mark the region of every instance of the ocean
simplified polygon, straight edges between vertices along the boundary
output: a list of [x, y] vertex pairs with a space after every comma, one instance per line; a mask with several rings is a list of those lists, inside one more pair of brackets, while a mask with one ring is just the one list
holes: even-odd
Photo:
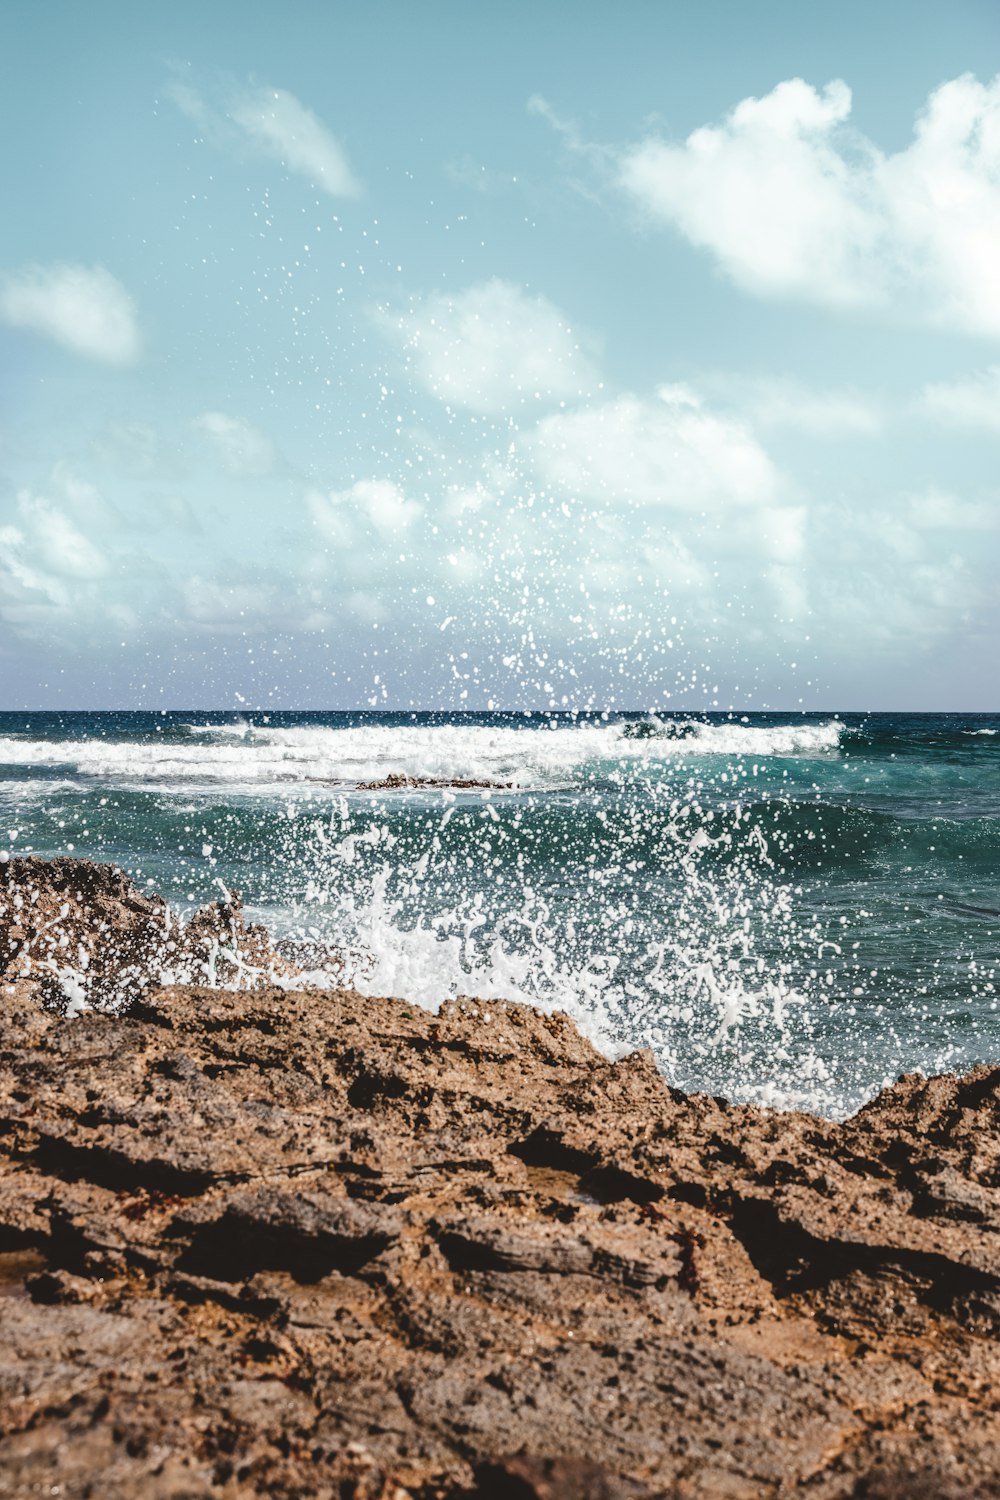
[[[612, 1055], [648, 1046], [671, 1084], [734, 1098], [843, 1116], [901, 1072], [954, 1070], [1000, 1057], [1000, 715], [876, 714], [230, 713], [186, 712], [0, 713], [0, 851], [111, 860], [185, 912], [232, 889], [274, 934], [341, 950], [347, 979], [365, 994], [392, 994], [432, 1008], [454, 994], [519, 1000], [568, 1012], [597, 1046]], [[488, 785], [371, 787], [393, 776]]]

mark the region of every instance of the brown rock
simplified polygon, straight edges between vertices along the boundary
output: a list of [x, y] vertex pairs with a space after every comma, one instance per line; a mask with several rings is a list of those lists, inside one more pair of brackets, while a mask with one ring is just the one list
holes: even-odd
[[[844, 1124], [679, 1094], [642, 1053], [610, 1064], [563, 1018], [500, 1002], [450, 1001], [435, 1015], [399, 1001], [269, 986], [270, 943], [232, 908], [209, 908], [176, 940], [186, 953], [233, 947], [232, 989], [158, 985], [165, 907], [110, 870], [29, 859], [4, 870], [5, 935], [14, 942], [0, 1005], [0, 1497], [59, 1491], [64, 1496], [353, 1496], [357, 1500], [648, 1497], [1000, 1496], [1000, 1069], [980, 1068], [961, 1079], [904, 1079]], [[58, 924], [118, 1013], [88, 1010], [64, 1020], [47, 979], [63, 963]]]
[[254, 988], [293, 977], [297, 966], [275, 950], [264, 928], [246, 925], [238, 895], [202, 908], [185, 925], [161, 897], [141, 892], [118, 867], [69, 858], [45, 860], [33, 855], [9, 859], [0, 869], [0, 982], [14, 983], [55, 1009], [76, 1011], [87, 1006], [114, 1010], [131, 1003], [154, 984], [177, 982], [219, 984], [236, 989]]
[[400, 773], [394, 773], [380, 780], [357, 783], [358, 790], [368, 790], [372, 791], [418, 789], [464, 790], [487, 789], [510, 790], [514, 783], [485, 779], [416, 777]]
[[477, 1470], [476, 1500], [628, 1500], [646, 1493], [641, 1487], [610, 1473], [591, 1460], [568, 1458], [542, 1459], [516, 1455], [480, 1465]]

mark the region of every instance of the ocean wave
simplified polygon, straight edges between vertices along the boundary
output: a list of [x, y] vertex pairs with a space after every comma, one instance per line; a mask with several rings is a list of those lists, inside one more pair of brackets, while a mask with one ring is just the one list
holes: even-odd
[[683, 756], [777, 757], [827, 754], [838, 747], [842, 726], [837, 722], [764, 725], [657, 720], [649, 734], [636, 735], [635, 722], [546, 722], [527, 727], [442, 724], [432, 725], [275, 726], [242, 724], [185, 726], [187, 739], [104, 740], [37, 740], [11, 736], [0, 738], [0, 765], [69, 768], [86, 777], [129, 782], [228, 784], [258, 790], [295, 783], [335, 785], [344, 788], [397, 775], [443, 781], [476, 778], [509, 784], [516, 790], [553, 788], [573, 783], [580, 775], [623, 765], [639, 768]]
[[679, 740], [680, 747], [694, 753], [705, 753], [764, 758], [820, 754], [838, 749], [845, 729], [839, 721], [831, 720], [820, 723], [810, 722], [761, 726], [739, 723], [722, 723], [695, 721], [691, 732]]

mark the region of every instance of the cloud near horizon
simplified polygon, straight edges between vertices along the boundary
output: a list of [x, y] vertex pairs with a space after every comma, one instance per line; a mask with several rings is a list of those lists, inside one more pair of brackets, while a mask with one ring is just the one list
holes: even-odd
[[916, 121], [913, 140], [904, 150], [887, 154], [849, 125], [852, 90], [839, 78], [819, 90], [800, 78], [782, 81], [766, 96], [744, 98], [720, 124], [702, 126], [681, 142], [651, 135], [618, 153], [616, 183], [650, 219], [670, 225], [693, 244], [710, 252], [730, 280], [757, 296], [811, 301], [836, 308], [881, 307], [946, 328], [996, 338], [1000, 331], [1000, 76], [985, 85], [968, 72], [933, 91]]
[[123, 367], [135, 363], [141, 349], [135, 302], [123, 284], [101, 265], [89, 267], [65, 262], [45, 265], [33, 265], [0, 277], [0, 319], [9, 325], [39, 333], [79, 356]]

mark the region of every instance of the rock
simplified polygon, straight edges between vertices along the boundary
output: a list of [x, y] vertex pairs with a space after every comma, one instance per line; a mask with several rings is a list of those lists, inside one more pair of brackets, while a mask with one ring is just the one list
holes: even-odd
[[456, 778], [417, 777], [394, 772], [384, 779], [357, 783], [357, 790], [375, 791], [416, 789], [467, 790], [485, 789], [510, 790], [514, 784], [510, 781], [500, 781], [485, 779]]
[[238, 990], [292, 978], [298, 968], [275, 950], [265, 929], [245, 924], [238, 895], [202, 908], [185, 925], [161, 897], [141, 892], [118, 867], [69, 858], [45, 860], [35, 855], [12, 858], [0, 867], [0, 984], [15, 984], [56, 1009], [73, 1013], [88, 1007], [119, 1009], [155, 985], [172, 982], [223, 984]]
[[[629, 1500], [633, 1497], [782, 1497], [1000, 1496], [1000, 1069], [980, 1067], [963, 1078], [905, 1078], [844, 1124], [685, 1096], [662, 1080], [647, 1053], [609, 1063], [564, 1018], [497, 1001], [449, 1000], [436, 1015], [397, 1000], [269, 984], [270, 941], [232, 906], [210, 907], [183, 930], [117, 871], [66, 861], [11, 861], [0, 884], [9, 955], [0, 1012], [0, 1497], [53, 1492], [68, 1496], [318, 1496], [372, 1500]], [[244, 989], [160, 983], [163, 931], [188, 955], [216, 954], [215, 976]], [[70, 943], [86, 952], [95, 1008], [64, 1018], [54, 990]]]
[[647, 1493], [642, 1487], [614, 1475], [588, 1459], [544, 1459], [516, 1455], [478, 1465], [476, 1500], [629, 1500]]

